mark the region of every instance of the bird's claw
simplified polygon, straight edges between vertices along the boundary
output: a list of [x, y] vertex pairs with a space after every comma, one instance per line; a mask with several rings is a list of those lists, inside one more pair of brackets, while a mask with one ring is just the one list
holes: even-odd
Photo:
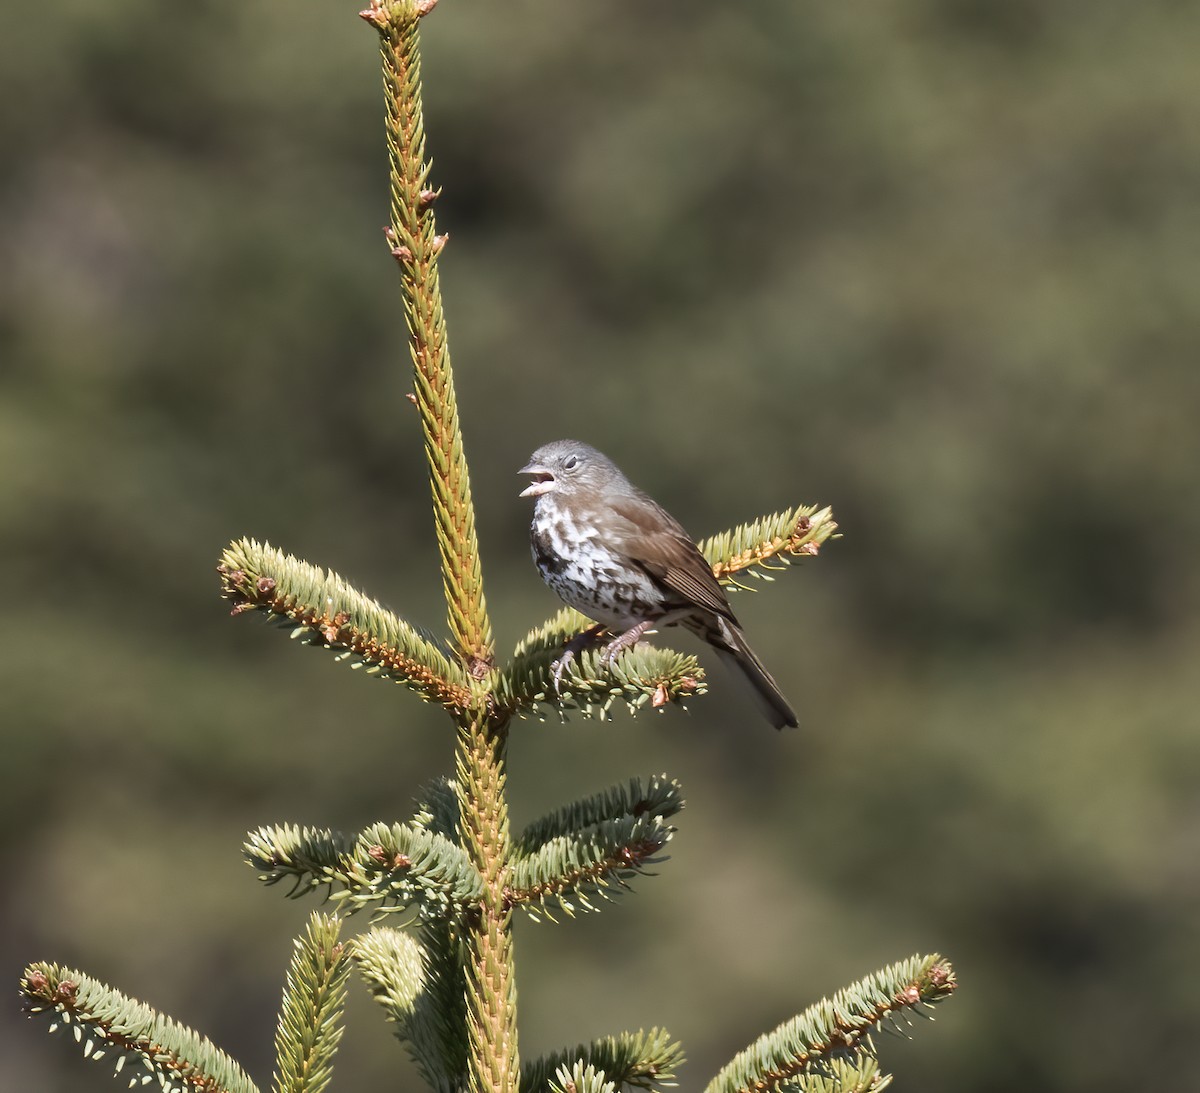
[[[595, 644], [605, 629], [603, 625], [597, 624], [577, 634], [567, 643], [561, 656], [551, 663], [555, 694], [560, 695], [563, 676], [578, 654]], [[651, 630], [654, 624], [653, 620], [645, 620], [619, 635], [605, 646], [600, 656], [600, 666], [607, 671], [619, 655], [637, 644], [647, 631]]]
[[593, 645], [604, 629], [603, 625], [597, 624], [577, 634], [568, 641], [561, 656], [551, 663], [555, 695], [561, 694], [561, 684], [563, 675], [579, 653]]
[[607, 669], [620, 654], [636, 645], [641, 639], [654, 625], [653, 620], [646, 620], [637, 624], [616, 638], [606, 646], [601, 656], [601, 665]]
[[575, 653], [573, 649], [567, 648], [561, 657], [552, 662], [552, 675], [554, 686], [555, 695], [561, 695], [561, 683], [562, 677], [569, 665], [575, 658]]

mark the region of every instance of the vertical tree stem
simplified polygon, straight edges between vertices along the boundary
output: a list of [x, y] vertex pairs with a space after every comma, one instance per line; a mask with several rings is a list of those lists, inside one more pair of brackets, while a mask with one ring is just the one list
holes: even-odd
[[436, 263], [446, 239], [436, 233], [433, 206], [437, 193], [429, 185], [430, 163], [426, 162], [420, 75], [418, 19], [433, 5], [427, 0], [377, 0], [362, 14], [380, 30], [391, 187], [391, 220], [389, 239], [402, 274], [403, 294], [414, 369], [414, 385], [429, 464], [450, 629], [457, 647], [469, 668], [489, 667], [493, 658], [492, 634], [486, 610], [467, 465], [463, 451]]
[[466, 1079], [475, 1093], [513, 1093], [519, 1080], [511, 911], [506, 901], [511, 853], [505, 786], [506, 720], [489, 717], [486, 684], [493, 658], [492, 637], [484, 597], [467, 466], [463, 451], [437, 273], [437, 259], [446, 239], [436, 234], [432, 206], [437, 194], [429, 185], [430, 164], [425, 160], [418, 24], [436, 0], [374, 0], [362, 15], [380, 31], [391, 185], [391, 220], [389, 240], [402, 274], [405, 312], [411, 339], [416, 394], [429, 464], [450, 629], [460, 654], [480, 686], [475, 707], [460, 714], [456, 770], [463, 844], [486, 883], [478, 909], [465, 923], [466, 993], [469, 1042]]
[[509, 880], [511, 850], [506, 794], [505, 756], [507, 733], [505, 728], [494, 731], [484, 719], [461, 725], [456, 766], [463, 844], [485, 880], [485, 888], [477, 922], [468, 923], [467, 1013], [470, 1046], [469, 1077], [471, 1088], [479, 1093], [515, 1093], [519, 1080], [516, 1017], [516, 995], [511, 915], [506, 896]]

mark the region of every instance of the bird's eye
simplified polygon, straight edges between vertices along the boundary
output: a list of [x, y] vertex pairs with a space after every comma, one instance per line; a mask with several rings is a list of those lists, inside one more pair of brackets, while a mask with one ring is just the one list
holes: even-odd
[[563, 465], [564, 469], [569, 470], [575, 469], [579, 462], [579, 458], [575, 455], [570, 455], [564, 460]]

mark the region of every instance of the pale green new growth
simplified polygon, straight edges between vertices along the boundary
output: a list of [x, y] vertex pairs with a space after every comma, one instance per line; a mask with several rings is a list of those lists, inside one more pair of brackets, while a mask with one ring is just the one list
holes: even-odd
[[[430, 1087], [438, 1093], [453, 1093], [464, 1064], [466, 1048], [462, 1038], [461, 974], [455, 969], [438, 969], [436, 960], [420, 942], [404, 931], [377, 925], [355, 941], [353, 955], [365, 982], [395, 1028], [396, 1037], [404, 1043]], [[440, 979], [448, 974], [458, 998], [450, 997]]]
[[892, 1076], [881, 1071], [878, 1059], [868, 1052], [864, 1051], [845, 1057], [834, 1057], [825, 1062], [823, 1072], [805, 1074], [789, 1087], [804, 1093], [878, 1093], [892, 1083]]
[[570, 1066], [565, 1065], [559, 1068], [549, 1087], [552, 1093], [616, 1093], [617, 1087], [615, 1083], [607, 1079], [604, 1072], [582, 1062], [577, 1062]]
[[433, 780], [419, 791], [416, 800], [416, 808], [412, 822], [413, 825], [444, 836], [457, 843], [459, 839], [459, 828], [460, 816], [458, 790], [452, 778], [440, 777]]
[[98, 1061], [108, 1057], [118, 1074], [128, 1078], [130, 1086], [155, 1080], [166, 1093], [259, 1093], [255, 1085], [236, 1062], [206, 1039], [147, 1006], [82, 973], [50, 963], [35, 963], [26, 968], [20, 985], [27, 1013], [51, 1015], [50, 1031], [68, 1030], [82, 1047], [85, 1056]]
[[444, 836], [414, 825], [377, 823], [368, 827], [353, 840], [337, 832], [289, 825], [265, 826], [250, 834], [245, 844], [246, 860], [261, 872], [261, 878], [267, 885], [290, 879], [294, 884], [288, 895], [296, 898], [321, 888], [328, 888], [327, 898], [342, 900], [350, 911], [374, 904], [381, 910], [417, 909], [424, 918], [443, 918], [451, 907], [459, 907], [479, 898], [482, 886], [479, 875], [460, 847]]
[[653, 1028], [648, 1031], [626, 1032], [555, 1052], [523, 1067], [521, 1075], [520, 1093], [550, 1093], [564, 1068], [589, 1067], [606, 1075], [615, 1086], [621, 1088], [632, 1087], [653, 1090], [675, 1085], [676, 1072], [684, 1060], [682, 1048], [664, 1029]]
[[338, 918], [314, 913], [310, 918], [305, 934], [296, 940], [294, 956], [288, 972], [276, 1037], [276, 1070], [273, 1086], [276, 1093], [321, 1093], [330, 1080], [333, 1060], [343, 1032], [343, 1013], [350, 966], [344, 946], [339, 940], [340, 924]]

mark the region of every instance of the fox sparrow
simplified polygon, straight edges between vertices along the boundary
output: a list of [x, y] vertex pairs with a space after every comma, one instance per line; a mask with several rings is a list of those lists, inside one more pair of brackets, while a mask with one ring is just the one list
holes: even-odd
[[712, 569], [681, 525], [648, 495], [634, 486], [608, 458], [587, 444], [564, 439], [540, 447], [520, 473], [530, 475], [533, 481], [520, 495], [537, 498], [531, 528], [532, 553], [542, 578], [568, 604], [599, 624], [571, 641], [555, 669], [556, 685], [573, 655], [604, 632], [614, 635], [604, 654], [608, 660], [633, 645], [653, 626], [682, 625], [714, 648], [726, 663], [740, 671], [752, 687], [759, 706], [774, 727], [797, 726], [797, 719], [775, 681], [749, 646]]

